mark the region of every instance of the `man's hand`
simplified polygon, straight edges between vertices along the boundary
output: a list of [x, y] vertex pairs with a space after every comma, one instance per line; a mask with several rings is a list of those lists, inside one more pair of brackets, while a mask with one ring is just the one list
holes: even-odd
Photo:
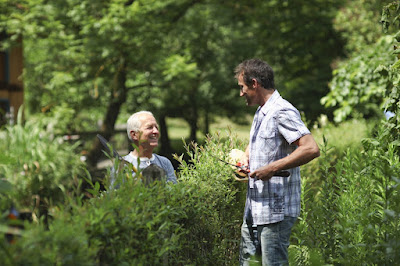
[[276, 171], [270, 164], [259, 168], [249, 174], [250, 176], [251, 177], [256, 179], [257, 180], [261, 180], [266, 181], [273, 177], [276, 172]]
[[266, 181], [276, 174], [276, 172], [280, 171], [283, 169], [288, 169], [300, 166], [312, 160], [320, 155], [319, 148], [312, 136], [309, 134], [303, 136], [293, 143], [297, 144], [297, 149], [289, 155], [279, 160], [275, 161], [270, 164], [261, 167], [250, 173], [250, 177]]

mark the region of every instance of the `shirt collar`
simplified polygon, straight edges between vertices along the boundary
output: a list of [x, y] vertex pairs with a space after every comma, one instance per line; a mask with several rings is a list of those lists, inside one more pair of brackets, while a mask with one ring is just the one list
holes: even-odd
[[266, 115], [271, 108], [272, 110], [273, 105], [280, 97], [280, 95], [278, 91], [276, 89], [271, 96], [264, 105], [259, 107], [260, 111], [264, 114], [262, 115]]
[[[129, 161], [131, 163], [135, 161], [137, 161], [137, 157], [132, 154], [132, 152], [129, 153], [129, 154], [125, 156], [125, 160]], [[140, 158], [140, 162], [146, 162], [148, 161], [153, 162], [155, 158], [154, 154], [153, 153], [151, 158], [143, 157]]]

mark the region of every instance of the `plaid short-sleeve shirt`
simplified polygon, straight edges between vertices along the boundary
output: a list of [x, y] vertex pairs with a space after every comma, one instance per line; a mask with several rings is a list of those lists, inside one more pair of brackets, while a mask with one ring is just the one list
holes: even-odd
[[[249, 167], [251, 171], [287, 156], [295, 150], [297, 146], [292, 143], [305, 135], [310, 134], [310, 132], [301, 120], [300, 114], [296, 108], [287, 101], [282, 98], [276, 89], [273, 94], [265, 104], [256, 111], [250, 133]], [[267, 181], [257, 180], [249, 178], [245, 210], [244, 220], [249, 223], [256, 225], [268, 224], [278, 222], [283, 220], [285, 216], [297, 217], [300, 212], [300, 197], [301, 191], [300, 170], [298, 167], [289, 169], [290, 177], [279, 177], [275, 176]]]

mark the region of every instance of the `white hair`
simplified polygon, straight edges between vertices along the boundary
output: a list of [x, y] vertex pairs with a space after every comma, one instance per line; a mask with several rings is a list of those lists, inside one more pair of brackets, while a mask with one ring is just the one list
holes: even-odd
[[132, 142], [132, 138], [130, 133], [131, 131], [138, 132], [140, 129], [141, 125], [140, 116], [145, 114], [150, 115], [154, 117], [154, 115], [149, 111], [140, 111], [131, 115], [127, 121], [127, 133], [128, 137]]

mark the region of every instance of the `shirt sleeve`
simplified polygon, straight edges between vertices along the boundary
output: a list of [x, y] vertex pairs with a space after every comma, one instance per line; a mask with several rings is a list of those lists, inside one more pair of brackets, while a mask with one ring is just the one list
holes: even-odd
[[172, 163], [171, 164], [170, 160], [166, 159], [165, 162], [165, 169], [167, 173], [167, 182], [171, 182], [175, 184], [177, 183], [177, 179], [176, 178], [174, 169]]
[[280, 134], [284, 137], [289, 144], [291, 144], [300, 138], [305, 135], [310, 134], [310, 132], [301, 119], [300, 114], [297, 109], [293, 108], [286, 108], [279, 111], [277, 118], [278, 126], [278, 130]]
[[160, 166], [161, 167], [166, 171], [167, 175], [167, 182], [171, 182], [175, 184], [177, 183], [177, 179], [175, 175], [175, 172], [173, 166], [171, 162], [168, 158], [162, 156], [156, 155], [159, 160]]

